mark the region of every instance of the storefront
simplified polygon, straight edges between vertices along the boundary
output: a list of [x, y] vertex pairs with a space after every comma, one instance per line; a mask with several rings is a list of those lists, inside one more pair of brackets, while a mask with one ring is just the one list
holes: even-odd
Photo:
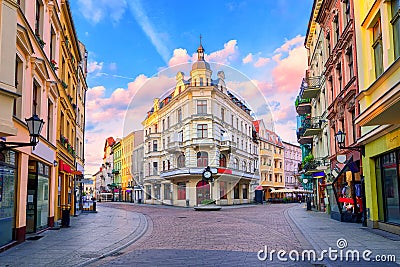
[[7, 150], [0, 153], [0, 247], [9, 243], [13, 240], [13, 230], [15, 226], [15, 197], [16, 199], [15, 193], [17, 177], [17, 171], [16, 173], [17, 163], [17, 153], [11, 150]]
[[49, 188], [50, 166], [43, 163], [39, 161], [31, 160], [29, 161], [28, 170], [27, 207], [26, 208], [26, 233], [33, 233], [48, 227], [49, 211]]
[[68, 164], [62, 160], [59, 160], [58, 186], [58, 200], [57, 202], [59, 218], [61, 218], [63, 213], [65, 217], [65, 211], [69, 211], [72, 216], [74, 213], [74, 200], [75, 196], [74, 189], [74, 177], [72, 167]]
[[378, 206], [379, 220], [385, 223], [396, 225], [400, 227], [400, 187], [399, 189], [400, 181], [400, 150], [396, 150], [380, 156], [376, 158], [375, 162], [376, 166], [376, 176], [378, 196]]
[[336, 177], [331, 183], [327, 184], [327, 193], [328, 191], [331, 218], [343, 222], [361, 222], [363, 209], [362, 202], [361, 180], [359, 166], [359, 161], [355, 162], [350, 158], [341, 170], [336, 169], [334, 172]]

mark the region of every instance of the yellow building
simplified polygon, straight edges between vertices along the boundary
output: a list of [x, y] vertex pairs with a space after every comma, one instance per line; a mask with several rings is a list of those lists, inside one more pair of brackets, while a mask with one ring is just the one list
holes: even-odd
[[[71, 215], [75, 214], [75, 175], [81, 175], [82, 171], [76, 171], [77, 123], [77, 104], [82, 108], [83, 96], [82, 89], [86, 90], [80, 81], [85, 75], [84, 70], [80, 69], [82, 58], [79, 43], [73, 23], [69, 3], [68, 1], [62, 0], [60, 6], [60, 35], [59, 39], [60, 44], [59, 55], [59, 61], [53, 64], [57, 68], [59, 80], [58, 86], [59, 98], [57, 120], [57, 154], [58, 170], [56, 182], [57, 193], [58, 197], [55, 199], [57, 210], [55, 216], [55, 220], [61, 219], [64, 210], [64, 216], [67, 216], [66, 211], [69, 211]], [[82, 153], [78, 159], [83, 165]], [[80, 133], [84, 128], [78, 127]], [[83, 142], [79, 136], [78, 143]]]
[[360, 94], [356, 97], [360, 105], [360, 115], [355, 119], [355, 123], [361, 127], [361, 137], [357, 142], [365, 147], [365, 155], [362, 162], [365, 180], [366, 194], [367, 221], [369, 227], [378, 228], [400, 234], [400, 191], [399, 187], [400, 181], [399, 169], [400, 153], [400, 118], [399, 114], [400, 108], [400, 87], [399, 83], [400, 77], [400, 27], [399, 10], [400, 0], [389, 1], [355, 0], [354, 5], [358, 65], [363, 67], [358, 68]]
[[284, 165], [284, 149], [283, 144], [279, 136], [275, 133], [267, 129], [263, 121], [264, 120], [258, 120], [254, 121], [254, 125], [259, 137], [259, 144], [260, 180], [260, 184], [263, 188], [264, 192], [264, 199], [266, 200], [277, 197], [281, 197], [282, 195], [277, 195], [270, 193], [276, 190], [285, 188]]

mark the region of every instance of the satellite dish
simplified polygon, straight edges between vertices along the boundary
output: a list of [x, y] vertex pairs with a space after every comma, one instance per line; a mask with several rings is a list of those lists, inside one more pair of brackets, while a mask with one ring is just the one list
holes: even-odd
[[336, 159], [337, 159], [338, 162], [343, 164], [346, 160], [346, 158], [347, 160], [346, 155], [337, 155]]

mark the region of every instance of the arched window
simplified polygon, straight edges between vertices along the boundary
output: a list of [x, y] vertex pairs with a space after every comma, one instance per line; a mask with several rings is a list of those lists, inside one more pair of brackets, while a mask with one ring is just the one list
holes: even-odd
[[207, 167], [208, 165], [208, 153], [203, 151], [197, 153], [197, 167]]
[[226, 157], [224, 154], [220, 154], [219, 165], [221, 167], [225, 167], [227, 166]]
[[185, 156], [182, 152], [182, 154], [178, 156], [177, 163], [177, 167], [180, 168], [181, 168], [185, 167]]
[[234, 160], [234, 167], [233, 165], [234, 169], [238, 169], [239, 165], [238, 167], [238, 160], [236, 157]]
[[246, 161], [243, 161], [242, 166], [242, 170], [245, 171], [247, 170]]

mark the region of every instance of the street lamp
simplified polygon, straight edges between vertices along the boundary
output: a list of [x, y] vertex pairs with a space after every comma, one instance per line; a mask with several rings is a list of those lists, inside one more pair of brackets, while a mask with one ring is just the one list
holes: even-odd
[[340, 149], [356, 150], [360, 152], [362, 156], [365, 156], [364, 147], [362, 146], [358, 146], [346, 147], [344, 146], [346, 133], [345, 133], [340, 130], [335, 134], [336, 140]]
[[16, 142], [6, 142], [4, 141], [0, 142], [0, 152], [8, 149], [27, 146], [31, 146], [35, 147], [39, 141], [39, 137], [43, 126], [45, 122], [44, 122], [42, 118], [41, 120], [36, 114], [31, 117], [27, 119], [25, 119], [29, 132], [30, 138], [30, 142], [28, 143]]
[[[346, 133], [345, 133], [340, 130], [336, 133], [335, 137], [340, 149], [344, 149], [353, 150], [359, 151], [364, 158], [365, 155], [365, 151], [364, 146], [358, 146], [346, 147], [344, 146], [345, 138]], [[361, 180], [362, 194], [362, 199], [363, 211], [362, 209], [363, 217], [362, 227], [367, 227], [367, 225], [366, 218], [367, 220], [366, 207], [365, 188], [365, 179], [363, 176]]]

